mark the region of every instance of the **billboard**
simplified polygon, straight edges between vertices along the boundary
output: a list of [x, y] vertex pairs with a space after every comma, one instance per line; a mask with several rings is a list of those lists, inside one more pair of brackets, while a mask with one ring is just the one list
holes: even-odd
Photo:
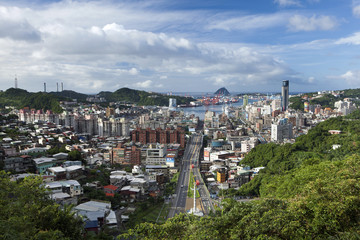
[[204, 150], [204, 159], [205, 161], [209, 161], [210, 159], [210, 151], [208, 150]]
[[166, 157], [166, 165], [170, 167], [174, 167], [175, 158], [173, 157]]

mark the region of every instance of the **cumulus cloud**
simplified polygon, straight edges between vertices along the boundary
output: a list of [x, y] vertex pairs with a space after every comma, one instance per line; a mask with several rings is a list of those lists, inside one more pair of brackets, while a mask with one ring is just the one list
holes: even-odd
[[360, 45], [360, 32], [357, 32], [352, 35], [348, 37], [342, 38], [336, 41], [335, 43], [338, 44], [345, 44], [356, 45]]
[[340, 78], [345, 80], [350, 87], [360, 87], [360, 71], [358, 70], [356, 71], [348, 71], [344, 74], [340, 76]]
[[301, 15], [295, 15], [289, 19], [288, 29], [292, 31], [307, 31], [324, 30], [322, 31], [330, 30], [336, 27], [338, 24], [335, 18], [328, 16], [316, 16], [308, 17]]
[[[2, 67], [0, 79], [8, 79], [0, 85], [8, 87], [12, 86], [14, 74], [18, 74], [20, 87], [33, 91], [42, 90], [42, 83], [47, 82], [49, 87], [55, 87], [57, 82], [64, 82], [66, 89], [93, 93], [100, 90], [115, 90], [126, 85], [131, 87], [157, 90], [160, 89], [185, 91], [190, 88], [207, 91], [215, 84], [258, 87], [262, 83], [273, 87], [273, 82], [293, 74], [293, 70], [277, 58], [244, 44], [231, 45], [227, 44], [196, 42], [178, 34], [158, 31], [163, 21], [170, 25], [174, 21], [194, 23], [194, 14], [175, 14], [144, 11], [126, 6], [116, 7], [96, 2], [70, 1], [64, 1], [48, 5], [40, 9], [17, 9], [16, 18], [7, 21], [22, 23], [25, 29], [39, 37], [36, 41], [18, 41], [17, 35], [1, 36], [1, 22], [0, 26], [0, 63]], [[257, 15], [231, 20], [243, 26], [247, 20], [249, 25], [242, 29], [253, 29], [278, 25], [287, 16], [280, 14]], [[231, 23], [225, 21], [211, 26], [218, 29], [230, 27]], [[37, 39], [30, 34], [24, 34], [23, 39]], [[156, 19], [152, 25], [143, 19]], [[140, 21], [149, 27], [145, 30]], [[2, 7], [9, 11], [10, 7]]]
[[145, 80], [147, 81], [139, 82], [135, 83], [134, 86], [140, 88], [148, 88], [154, 83], [150, 80]]
[[135, 68], [131, 68], [129, 71], [130, 74], [133, 75], [137, 75], [139, 73], [137, 69]]

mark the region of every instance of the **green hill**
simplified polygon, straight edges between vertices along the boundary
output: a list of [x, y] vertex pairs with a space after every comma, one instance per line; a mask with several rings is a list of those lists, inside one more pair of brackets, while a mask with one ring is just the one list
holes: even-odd
[[[360, 90], [359, 88], [357, 89], [349, 89], [341, 90], [339, 95], [340, 96], [336, 97], [331, 94], [324, 94], [322, 97], [309, 100], [310, 105], [315, 105], [319, 104], [323, 107], [330, 108], [334, 109], [334, 103], [337, 101], [343, 100], [346, 98], [355, 98], [354, 102], [356, 103], [360, 103], [360, 100], [356, 99], [360, 97]], [[317, 94], [315, 93], [306, 93], [299, 96], [290, 98], [290, 103], [291, 103], [290, 107], [296, 110], [304, 110], [304, 104], [305, 100], [301, 98], [306, 95], [310, 98]]]
[[80, 93], [70, 90], [63, 90], [65, 91], [57, 92], [51, 92], [49, 93], [55, 96], [63, 98], [76, 99], [83, 102], [87, 100], [85, 99], [90, 95]]
[[[0, 108], [4, 108], [6, 106], [13, 106], [17, 108], [21, 108], [26, 107], [47, 110], [49, 109], [57, 113], [63, 112], [58, 101], [71, 101], [72, 99], [76, 99], [80, 102], [86, 102], [86, 98], [90, 95], [74, 92], [76, 91], [66, 90], [59, 92], [42, 93], [44, 92], [31, 93], [21, 89], [10, 88], [4, 92], [0, 92]], [[178, 104], [185, 104], [195, 100], [196, 99], [178, 96], [169, 96], [162, 94], [143, 91], [126, 88], [121, 88], [114, 92], [104, 91], [96, 95], [98, 95], [105, 98], [107, 102], [125, 101], [140, 105], [148, 105], [167, 106], [169, 103], [169, 98], [176, 98]]]
[[26, 107], [38, 109], [48, 110], [52, 110], [53, 112], [60, 113], [63, 111], [58, 102], [62, 100], [67, 100], [67, 98], [52, 95], [52, 94], [40, 92], [34, 93], [27, 92], [26, 90], [20, 89], [11, 88], [3, 92], [0, 93], [0, 107], [4, 108], [6, 106], [13, 106], [19, 109]]
[[192, 98], [183, 97], [179, 96], [168, 96], [163, 94], [143, 91], [126, 88], [122, 88], [112, 92], [100, 92], [99, 95], [103, 97], [109, 101], [125, 101], [138, 104], [139, 105], [150, 105], [167, 106], [169, 103], [169, 98], [174, 98], [177, 100], [177, 104], [185, 104], [196, 100]]

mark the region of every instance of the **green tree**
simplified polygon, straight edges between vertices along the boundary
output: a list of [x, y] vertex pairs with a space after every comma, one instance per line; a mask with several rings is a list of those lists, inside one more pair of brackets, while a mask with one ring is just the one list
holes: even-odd
[[17, 182], [11, 181], [8, 174], [3, 171], [0, 174], [1, 189], [0, 194], [0, 239], [82, 239], [83, 229], [83, 224], [82, 219], [76, 216], [69, 206], [62, 208], [58, 205], [48, 198], [46, 191], [42, 185], [42, 179], [39, 177], [26, 177], [23, 181]]
[[69, 152], [68, 155], [69, 160], [74, 161], [79, 160], [83, 160], [82, 156], [80, 152], [76, 150], [73, 150]]

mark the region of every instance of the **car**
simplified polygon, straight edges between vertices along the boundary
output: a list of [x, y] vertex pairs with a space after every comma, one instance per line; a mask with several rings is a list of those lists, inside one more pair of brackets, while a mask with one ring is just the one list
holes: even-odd
[[183, 186], [185, 185], [181, 185], [181, 188], [185, 187]]

